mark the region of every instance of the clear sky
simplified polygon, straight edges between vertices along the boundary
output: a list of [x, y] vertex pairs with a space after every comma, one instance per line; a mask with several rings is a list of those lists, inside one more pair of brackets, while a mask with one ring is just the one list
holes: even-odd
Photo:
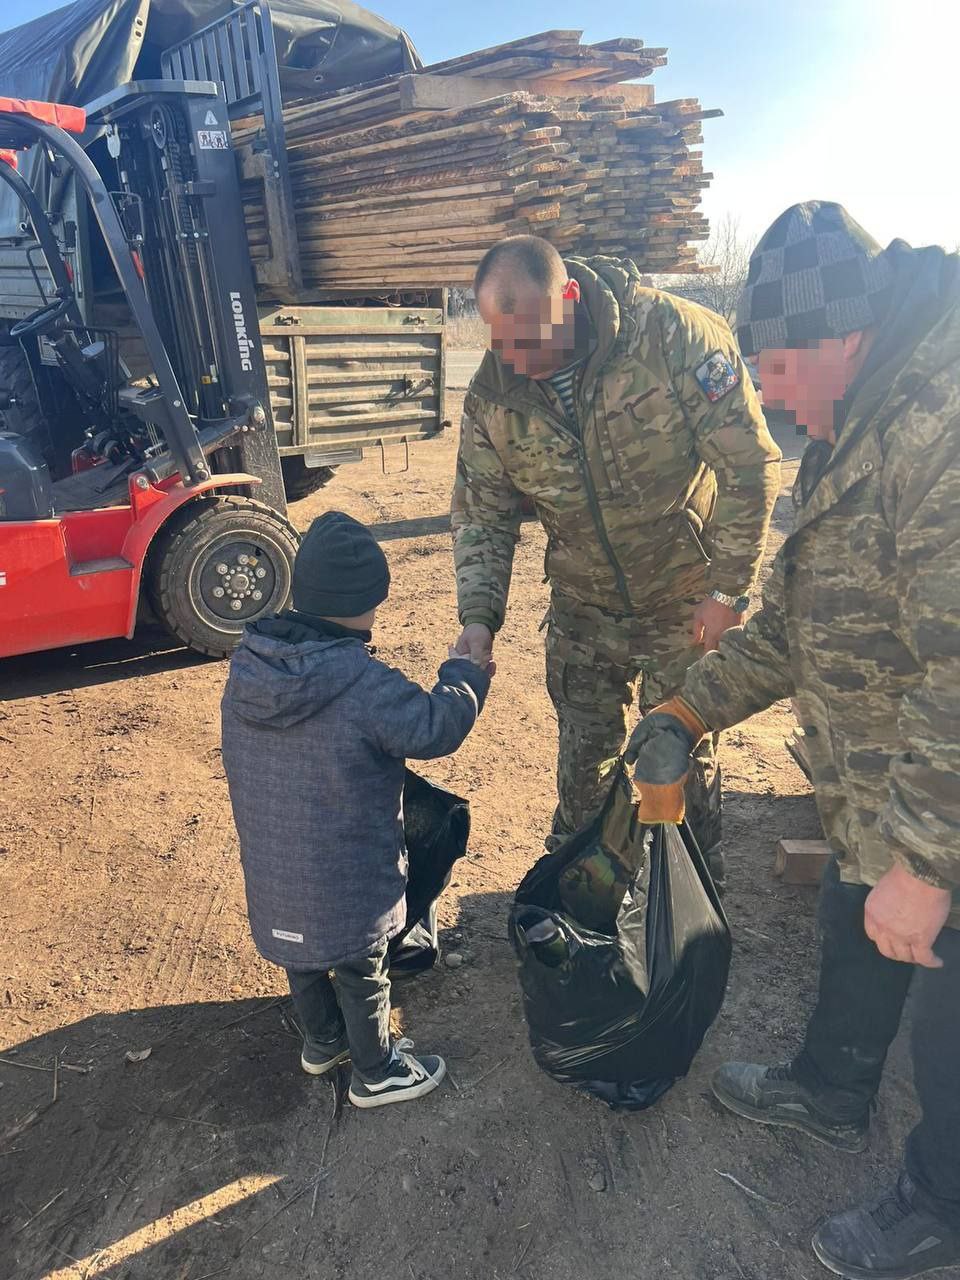
[[[651, 46], [668, 46], [669, 64], [652, 77], [657, 98], [696, 96], [708, 107], [722, 107], [725, 118], [705, 122], [705, 162], [716, 178], [704, 201], [711, 218], [734, 212], [748, 237], [760, 232], [786, 205], [806, 198], [837, 199], [882, 243], [899, 234], [915, 244], [938, 242], [954, 248], [960, 241], [960, 0], [641, 0], [375, 0], [366, 6], [406, 28], [427, 62], [552, 28], [584, 28], [586, 41], [635, 35]], [[57, 6], [44, 0], [7, 0], [2, 25], [10, 27]]]

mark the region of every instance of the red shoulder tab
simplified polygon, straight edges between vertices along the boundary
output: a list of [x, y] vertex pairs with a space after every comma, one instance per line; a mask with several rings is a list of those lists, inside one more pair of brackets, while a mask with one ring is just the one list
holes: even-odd
[[0, 97], [0, 114], [5, 113], [27, 115], [41, 122], [54, 125], [73, 133], [82, 133], [86, 127], [86, 114], [83, 108], [72, 106], [6, 97]]

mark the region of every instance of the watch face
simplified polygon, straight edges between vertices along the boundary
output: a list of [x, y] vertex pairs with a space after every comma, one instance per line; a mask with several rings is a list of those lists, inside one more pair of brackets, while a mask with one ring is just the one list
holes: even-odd
[[744, 613], [749, 606], [750, 600], [748, 596], [740, 596], [735, 602], [733, 606], [734, 611], [738, 613]]

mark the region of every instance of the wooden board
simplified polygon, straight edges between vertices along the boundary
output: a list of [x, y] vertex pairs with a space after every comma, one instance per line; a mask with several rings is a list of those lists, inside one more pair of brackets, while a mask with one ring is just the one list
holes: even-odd
[[[656, 273], [697, 269], [695, 243], [707, 237], [709, 227], [697, 208], [707, 181], [698, 151], [701, 120], [717, 113], [703, 110], [693, 97], [656, 104], [650, 86], [623, 82], [647, 75], [664, 60], [664, 52], [629, 37], [583, 46], [578, 31], [558, 30], [484, 49], [410, 73], [296, 104], [285, 111], [289, 163], [305, 288], [416, 288], [470, 283], [479, 258], [497, 239], [526, 230], [550, 240], [562, 253], [630, 255], [641, 270]], [[251, 250], [257, 263], [270, 265], [268, 209], [253, 166], [245, 164], [243, 195]], [[239, 131], [242, 156], [257, 140], [256, 122], [245, 122]]]
[[[582, 97], [585, 91], [582, 85], [554, 78], [512, 79], [458, 75], [445, 76], [419, 73], [400, 76], [398, 83], [400, 107], [405, 111], [443, 110], [458, 109], [505, 95], [523, 93], [565, 99]], [[625, 106], [650, 107], [654, 100], [653, 87], [648, 85], [616, 84], [590, 86], [590, 95], [602, 101], [622, 102]]]
[[774, 874], [783, 880], [785, 884], [801, 886], [812, 886], [819, 885], [822, 875], [827, 864], [833, 856], [833, 852], [825, 840], [797, 840], [784, 838], [779, 841], [776, 847]]

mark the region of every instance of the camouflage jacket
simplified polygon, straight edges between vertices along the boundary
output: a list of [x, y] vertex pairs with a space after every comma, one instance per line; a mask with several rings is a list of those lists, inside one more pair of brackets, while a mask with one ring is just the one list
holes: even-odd
[[568, 424], [560, 398], [548, 384], [512, 374], [493, 352], [488, 353], [472, 382], [465, 403], [452, 513], [460, 615], [463, 622], [482, 622], [497, 631], [503, 620], [524, 494], [532, 498], [548, 536], [546, 573], [557, 589], [583, 603], [625, 614], [655, 614], [660, 603], [717, 589], [734, 596], [749, 591], [754, 581], [779, 483], [779, 453], [766, 428], [758, 399], [726, 323], [696, 304], [642, 286], [632, 262], [597, 258], [567, 263], [570, 276], [578, 280], [596, 335], [595, 347], [584, 368], [577, 391], [579, 437]]
[[778, 555], [761, 610], [689, 670], [682, 693], [709, 726], [727, 727], [792, 694], [799, 705], [819, 810], [827, 837], [840, 855], [843, 880], [873, 885], [896, 860], [929, 884], [956, 889], [952, 925], [960, 926], [960, 292], [958, 262], [939, 251], [902, 249], [899, 268], [915, 277], [899, 310], [920, 325], [855, 391], [838, 443], [800, 501], [795, 530]]

